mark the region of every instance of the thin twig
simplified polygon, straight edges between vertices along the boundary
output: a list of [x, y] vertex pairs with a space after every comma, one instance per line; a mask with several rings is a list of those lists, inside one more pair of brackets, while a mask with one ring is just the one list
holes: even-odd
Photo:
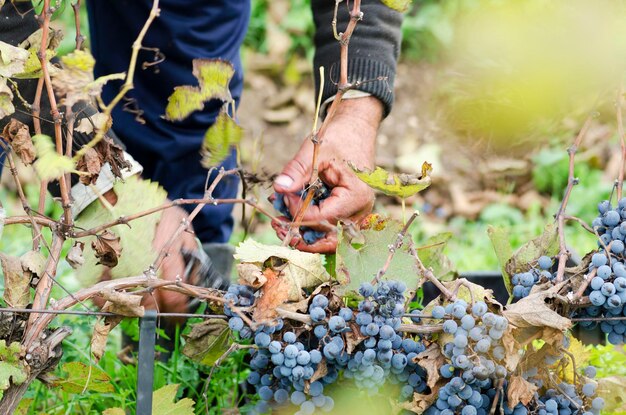
[[75, 40], [76, 44], [75, 45], [75, 49], [78, 50], [82, 49], [82, 46], [85, 39], [81, 34], [80, 15], [81, 0], [77, 0], [77, 2], [72, 5], [74, 16], [76, 33]]
[[414, 258], [419, 271], [421, 275], [436, 286], [436, 287], [448, 300], [453, 301], [455, 300], [455, 295], [442, 284], [436, 277], [433, 273], [431, 269], [427, 269], [423, 264], [417, 253], [415, 248], [412, 243], [409, 249], [410, 253]]
[[623, 84], [621, 84], [618, 92], [616, 114], [618, 133], [620, 138], [621, 152], [621, 156], [619, 168], [617, 190], [617, 200], [619, 201], [622, 197], [623, 188], [624, 172], [626, 165], [626, 135], [624, 131], [622, 112], [623, 103], [624, 99], [624, 89]]
[[402, 229], [398, 234], [394, 243], [389, 245], [389, 253], [387, 257], [386, 261], [382, 268], [378, 271], [372, 283], [373, 284], [377, 284], [387, 271], [396, 252], [402, 247], [404, 239], [410, 227], [419, 214], [419, 212], [414, 212], [406, 223]]
[[560, 283], [563, 279], [566, 262], [570, 254], [566, 245], [564, 232], [565, 224], [565, 213], [568, 201], [574, 185], [578, 184], [578, 179], [574, 177], [575, 172], [574, 170], [575, 166], [574, 161], [576, 152], [589, 128], [593, 117], [588, 116], [573, 144], [567, 150], [569, 157], [568, 181], [562, 201], [555, 217], [557, 224], [557, 231], [559, 239], [559, 245], [560, 249], [557, 255], [558, 260], [558, 264], [556, 276], [556, 283]]
[[[152, 6], [148, 17], [132, 46], [131, 56], [125, 80], [117, 95], [106, 105], [101, 109], [101, 113], [110, 121], [113, 108], [121, 101], [128, 91], [135, 87], [133, 82], [139, 53], [143, 48], [142, 43], [149, 28], [155, 19], [160, 13], [159, 4], [159, 0], [153, 0]], [[106, 135], [106, 126], [109, 122], [105, 122], [97, 129], [96, 134], [92, 140], [81, 148], [74, 156], [74, 161], [78, 161], [85, 153], [88, 149], [93, 147]]]

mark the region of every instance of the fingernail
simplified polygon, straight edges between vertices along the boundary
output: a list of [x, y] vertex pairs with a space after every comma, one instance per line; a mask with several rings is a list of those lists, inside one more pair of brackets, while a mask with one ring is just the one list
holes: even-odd
[[279, 186], [284, 188], [288, 188], [292, 186], [293, 182], [294, 182], [292, 178], [286, 175], [280, 175], [275, 179], [275, 183]]

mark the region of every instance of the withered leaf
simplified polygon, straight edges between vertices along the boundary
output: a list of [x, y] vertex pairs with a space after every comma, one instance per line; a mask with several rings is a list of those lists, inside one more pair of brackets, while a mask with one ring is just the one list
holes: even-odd
[[85, 260], [83, 256], [84, 244], [83, 242], [77, 241], [72, 247], [69, 251], [66, 257], [66, 260], [70, 265], [73, 269], [77, 269], [84, 264]]
[[558, 313], [546, 303], [547, 299], [554, 298], [563, 284], [562, 282], [547, 290], [533, 293], [514, 304], [509, 305], [503, 314], [509, 321], [513, 325], [520, 328], [527, 327], [551, 327], [562, 331], [570, 328], [572, 324], [570, 320], [562, 316]]
[[207, 321], [194, 325], [189, 335], [185, 336], [186, 342], [182, 353], [195, 361], [211, 366], [227, 351], [231, 340], [230, 340], [228, 323], [224, 320], [218, 319], [209, 319]]
[[109, 163], [113, 175], [119, 178], [122, 177], [121, 169], [131, 169], [131, 164], [123, 157], [124, 150], [109, 137], [105, 136], [96, 144], [95, 149], [102, 159], [102, 163]]
[[310, 380], [309, 384], [318, 380], [322, 378], [328, 374], [328, 369], [325, 358], [324, 360], [323, 358], [322, 360], [318, 365], [313, 375]]
[[107, 302], [103, 306], [102, 311], [109, 312], [131, 317], [140, 317], [144, 315], [144, 308], [141, 304], [142, 296], [116, 291], [112, 289], [105, 289], [99, 293]]
[[108, 335], [113, 328], [119, 324], [123, 318], [121, 317], [114, 317], [106, 316], [103, 321], [99, 319], [95, 324], [91, 342], [91, 352], [93, 355], [96, 363], [100, 360], [104, 353], [106, 346]]
[[30, 275], [24, 272], [20, 258], [0, 253], [0, 262], [4, 276], [4, 299], [9, 307], [22, 308], [26, 307], [30, 301]]
[[444, 355], [442, 354], [441, 349], [437, 343], [431, 343], [426, 350], [418, 354], [415, 358], [415, 362], [424, 368], [427, 373], [427, 384], [431, 389], [436, 385], [441, 376], [439, 370], [445, 363], [446, 359]]
[[260, 295], [255, 305], [253, 317], [255, 321], [261, 321], [274, 319], [277, 315], [276, 311], [277, 307], [288, 301], [290, 288], [291, 286], [284, 276], [270, 268], [266, 268], [262, 273], [268, 281], [259, 289]]
[[522, 349], [513, 333], [514, 331], [510, 325], [505, 332], [503, 336], [502, 342], [505, 349], [504, 365], [509, 372], [513, 372], [517, 367], [524, 354]]
[[537, 386], [529, 382], [520, 376], [514, 375], [510, 378], [508, 385], [507, 392], [508, 404], [509, 408], [514, 408], [520, 401], [525, 407], [533, 399], [534, 393], [538, 390]]
[[8, 124], [4, 128], [2, 134], [3, 138], [9, 143], [15, 152], [20, 158], [24, 164], [28, 165], [32, 163], [36, 156], [36, 152], [28, 127], [24, 124], [16, 119], [12, 118]]
[[438, 399], [439, 391], [445, 384], [442, 378], [435, 386], [430, 388], [430, 394], [424, 394], [414, 393], [411, 401], [407, 402], [403, 402], [400, 406], [405, 409], [410, 411], [416, 414], [422, 414]]
[[93, 148], [88, 148], [75, 167], [80, 173], [80, 182], [86, 185], [95, 184], [97, 180], [102, 167], [103, 161], [102, 156]]
[[236, 265], [237, 271], [239, 277], [238, 280], [239, 284], [250, 286], [256, 290], [265, 284], [267, 280], [262, 271], [256, 265], [249, 263], [241, 263]]
[[354, 322], [349, 322], [348, 325], [351, 329], [345, 334], [346, 344], [346, 350], [350, 355], [354, 349], [363, 341], [368, 337], [363, 335], [360, 330], [358, 325]]
[[95, 255], [99, 262], [98, 263], [112, 268], [116, 266], [122, 250], [119, 236], [110, 231], [106, 230], [101, 234], [96, 236], [96, 238], [92, 243], [92, 248], [95, 252]]

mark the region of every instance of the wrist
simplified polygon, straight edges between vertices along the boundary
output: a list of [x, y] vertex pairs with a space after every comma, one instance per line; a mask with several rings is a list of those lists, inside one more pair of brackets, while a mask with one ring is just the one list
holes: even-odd
[[365, 127], [377, 131], [383, 118], [384, 111], [384, 107], [381, 101], [377, 98], [373, 96], [362, 97], [342, 100], [339, 104], [335, 116], [336, 118], [341, 119], [347, 118], [353, 122], [359, 123], [360, 127]]

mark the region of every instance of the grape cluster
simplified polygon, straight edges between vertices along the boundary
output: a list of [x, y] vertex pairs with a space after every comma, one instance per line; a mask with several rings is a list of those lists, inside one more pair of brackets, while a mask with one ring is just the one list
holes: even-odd
[[432, 415], [450, 415], [458, 413], [464, 415], [484, 415], [488, 413], [492, 400], [495, 395], [494, 382], [507, 376], [507, 371], [503, 364], [506, 352], [501, 341], [508, 326], [507, 319], [490, 312], [486, 303], [481, 301], [476, 302], [470, 306], [463, 300], [458, 300], [445, 306], [435, 306], [432, 310], [432, 317], [439, 319], [447, 318], [443, 324], [444, 333], [451, 336], [451, 340], [443, 345], [443, 354], [449, 361], [440, 368], [441, 376], [450, 380], [439, 392], [438, 398], [434, 405], [429, 408], [426, 413]]
[[[312, 244], [325, 236], [325, 232], [315, 230], [309, 227], [301, 226], [300, 229], [300, 233], [306, 244]], [[273, 207], [290, 220], [293, 220], [291, 213], [285, 203], [283, 194], [278, 193], [274, 193]], [[311, 202], [314, 205], [319, 205], [319, 203], [330, 195], [330, 189], [322, 183], [322, 186], [318, 188]], [[305, 192], [300, 192], [297, 194], [304, 199], [310, 190], [306, 190]]]
[[537, 266], [532, 268], [528, 272], [518, 273], [513, 275], [511, 281], [513, 285], [512, 295], [514, 300], [517, 300], [528, 296], [533, 286], [540, 282], [552, 281], [556, 276], [550, 272], [553, 265], [553, 259], [547, 256], [541, 256], [537, 262]]
[[[626, 253], [624, 252], [626, 235], [626, 198], [622, 198], [618, 203], [617, 208], [613, 208], [609, 201], [603, 201], [598, 206], [599, 215], [591, 224], [600, 237], [598, 244], [600, 248], [592, 257], [589, 266], [589, 271], [593, 276], [585, 292], [592, 306], [579, 309], [573, 317], [619, 317], [626, 316]], [[626, 321], [620, 320], [607, 320], [600, 323], [600, 329], [608, 335], [608, 341], [613, 344], [623, 344], [626, 340]], [[596, 327], [598, 323], [594, 321], [581, 321], [581, 327], [589, 329]]]
[[[353, 379], [356, 386], [373, 394], [387, 381], [401, 385], [400, 399], [405, 400], [412, 398], [414, 392], [423, 393], [427, 388], [424, 369], [415, 363], [415, 357], [426, 349], [423, 343], [399, 332], [404, 309], [406, 284], [395, 281], [382, 281], [375, 287], [368, 283], [362, 284], [359, 291], [364, 298], [360, 301], [356, 312], [347, 307], [332, 308], [328, 297], [322, 294], [313, 295], [309, 303], [308, 312], [313, 330], [297, 332], [289, 328], [281, 318], [271, 324], [260, 326], [253, 332], [228, 304], [224, 306], [225, 313], [229, 318], [229, 327], [243, 339], [252, 339], [256, 347], [251, 349], [250, 372], [247, 382], [255, 387], [260, 400], [255, 409], [256, 413], [266, 413], [273, 407], [279, 407], [290, 403], [299, 407], [297, 414], [312, 414], [317, 408], [330, 412], [334, 404], [332, 398], [324, 394], [325, 387], [335, 382], [342, 371], [344, 378]], [[233, 284], [223, 298], [237, 306], [251, 306], [254, 301], [254, 292], [250, 287]], [[324, 372], [317, 372], [323, 360]], [[350, 335], [352, 344], [348, 345]]]
[[356, 386], [367, 390], [372, 394], [377, 393], [379, 388], [387, 381], [396, 384], [402, 384], [400, 395], [400, 400], [406, 400], [412, 397], [414, 392], [423, 393], [427, 387], [425, 380], [426, 372], [414, 362], [416, 356], [425, 350], [424, 344], [409, 337], [403, 337], [399, 330], [404, 309], [406, 285], [398, 281], [382, 281], [375, 287], [368, 283], [363, 283], [358, 290], [364, 299], [358, 303], [358, 312], [354, 319], [361, 333], [368, 337], [358, 345], [347, 364], [344, 377], [354, 379]]

